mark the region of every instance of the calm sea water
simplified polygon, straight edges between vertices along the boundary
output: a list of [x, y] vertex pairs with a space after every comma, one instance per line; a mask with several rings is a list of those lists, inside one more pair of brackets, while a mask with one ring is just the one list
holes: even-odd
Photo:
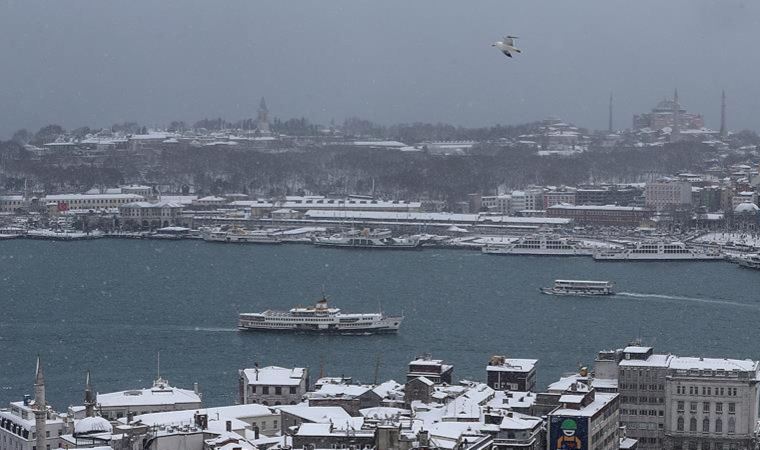
[[[35, 357], [38, 352], [44, 359], [49, 401], [58, 409], [81, 403], [85, 369], [91, 369], [95, 390], [105, 392], [149, 386], [156, 375], [156, 353], [161, 354], [161, 374], [175, 385], [189, 388], [198, 381], [208, 405], [232, 404], [236, 399], [237, 369], [254, 365], [308, 366], [315, 380], [322, 360], [325, 374], [353, 376], [355, 380], [372, 382], [378, 358], [380, 379], [403, 380], [407, 362], [425, 352], [455, 364], [455, 377], [485, 380], [485, 365], [492, 353], [539, 359], [539, 383], [541, 387], [582, 365], [592, 365], [597, 350], [616, 348], [639, 336], [661, 351], [689, 355], [760, 358], [760, 295], [760, 273], [724, 263], [595, 263], [589, 258], [503, 257], [458, 250], [427, 250], [420, 252], [350, 251], [298, 245], [264, 246], [217, 245], [192, 241], [117, 241], [55, 242], [18, 240], [0, 243], [0, 402], [4, 404], [32, 391]], [[237, 312], [290, 307], [315, 301], [323, 286], [335, 306], [355, 312], [382, 310], [407, 315], [400, 333], [394, 336], [320, 336], [242, 333], [235, 330]], [[621, 295], [594, 299], [543, 296], [537, 290], [558, 278], [608, 279], [616, 281]]]

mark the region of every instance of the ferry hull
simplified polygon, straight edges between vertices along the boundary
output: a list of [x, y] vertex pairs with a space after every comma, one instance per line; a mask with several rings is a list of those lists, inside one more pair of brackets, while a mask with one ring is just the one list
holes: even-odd
[[611, 296], [616, 294], [613, 292], [593, 293], [577, 291], [563, 290], [559, 290], [552, 288], [540, 288], [540, 292], [547, 295], [562, 296], [584, 297], [588, 297]]

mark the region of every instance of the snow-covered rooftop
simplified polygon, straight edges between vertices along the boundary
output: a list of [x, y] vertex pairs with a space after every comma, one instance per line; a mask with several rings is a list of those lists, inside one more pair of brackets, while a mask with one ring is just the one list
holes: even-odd
[[267, 366], [269, 367], [244, 369], [243, 373], [246, 378], [248, 384], [253, 385], [298, 386], [305, 377], [305, 368], [286, 368], [275, 366]]
[[152, 388], [131, 390], [102, 394], [97, 394], [96, 399], [97, 404], [101, 407], [117, 407], [136, 406], [165, 405], [200, 404], [201, 400], [200, 396], [192, 390], [186, 390], [170, 386], [165, 380], [157, 380]]

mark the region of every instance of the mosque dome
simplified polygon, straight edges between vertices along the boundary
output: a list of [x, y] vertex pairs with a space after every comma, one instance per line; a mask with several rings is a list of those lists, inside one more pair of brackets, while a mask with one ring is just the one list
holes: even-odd
[[113, 428], [109, 421], [101, 417], [87, 417], [75, 422], [74, 435], [84, 435], [106, 433], [112, 433]]
[[749, 202], [743, 202], [736, 206], [734, 212], [738, 214], [757, 214], [760, 209], [756, 204]]

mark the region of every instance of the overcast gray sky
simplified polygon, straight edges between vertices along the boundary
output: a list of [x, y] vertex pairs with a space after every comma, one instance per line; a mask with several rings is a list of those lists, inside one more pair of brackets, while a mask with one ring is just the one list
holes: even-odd
[[[615, 127], [630, 128], [632, 113], [647, 111], [677, 86], [683, 105], [691, 111], [704, 113], [708, 127], [719, 127], [720, 89], [727, 89], [730, 128], [760, 129], [760, 51], [760, 3], [756, 0], [584, 0], [580, 1], [440, 0], [236, 0], [214, 1], [176, 0], [74, 0], [68, 1], [0, 0], [0, 138], [22, 127], [35, 130], [45, 124], [104, 126], [131, 119], [147, 125], [219, 116], [231, 120], [254, 116], [260, 97], [265, 95], [272, 115], [283, 118], [303, 116], [320, 123], [356, 116], [383, 123], [422, 121], [478, 126], [499, 123], [514, 124], [554, 116], [591, 128], [606, 128], [608, 94], [615, 91]], [[489, 45], [506, 33], [517, 34], [524, 52], [510, 61]]]

